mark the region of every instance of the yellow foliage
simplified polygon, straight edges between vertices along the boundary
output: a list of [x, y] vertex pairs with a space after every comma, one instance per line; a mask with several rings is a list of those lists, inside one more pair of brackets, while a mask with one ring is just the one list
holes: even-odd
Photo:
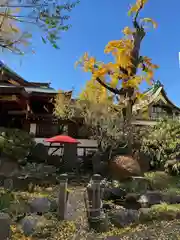
[[106, 89], [107, 88], [102, 87], [95, 79], [90, 79], [92, 80], [88, 81], [85, 87], [79, 96], [79, 99], [82, 100], [86, 100], [90, 102], [99, 103], [106, 101], [108, 98], [108, 93]]
[[133, 41], [129, 39], [121, 39], [123, 40], [118, 40], [110, 41], [105, 48], [104, 52], [107, 53], [120, 51], [119, 52], [126, 50], [127, 51], [131, 51], [133, 48]]
[[141, 7], [142, 8], [143, 8], [145, 4], [146, 4], [148, 0], [137, 0], [135, 4], [131, 6], [130, 11], [129, 9], [128, 15], [132, 15], [133, 13], [137, 13]]
[[127, 36], [132, 34], [133, 32], [129, 27], [125, 27], [123, 30], [124, 35], [128, 35]]
[[[95, 58], [90, 56], [86, 52], [84, 55], [78, 64], [79, 64], [83, 67], [84, 71], [90, 71], [92, 74], [92, 78], [87, 84], [81, 95], [81, 98], [86, 98], [99, 101], [103, 100], [108, 98], [107, 85], [114, 89], [129, 88], [134, 88], [133, 96], [137, 96], [140, 97], [140, 86], [143, 81], [145, 81], [149, 84], [151, 84], [153, 80], [154, 74], [154, 70], [158, 68], [158, 66], [152, 63], [151, 59], [145, 56], [140, 56], [140, 48], [142, 40], [146, 34], [145, 28], [143, 27], [143, 23], [151, 23], [154, 28], [157, 27], [157, 23], [150, 18], [145, 18], [138, 21], [139, 11], [144, 8], [144, 6], [147, 2], [147, 0], [136, 0], [136, 2], [130, 9], [129, 13], [133, 18], [133, 24], [134, 28], [125, 27], [122, 31], [124, 35], [122, 39], [110, 41], [105, 47], [104, 52], [106, 54], [111, 54], [114, 58], [114, 62], [105, 63], [101, 62], [97, 62]], [[106, 88], [100, 84], [97, 80], [101, 79], [105, 84]]]

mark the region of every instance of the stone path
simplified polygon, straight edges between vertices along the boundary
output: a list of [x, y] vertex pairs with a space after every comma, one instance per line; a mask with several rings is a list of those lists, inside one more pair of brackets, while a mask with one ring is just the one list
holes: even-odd
[[84, 199], [84, 194], [85, 188], [83, 187], [78, 187], [71, 189], [71, 191], [69, 197], [67, 213], [67, 216], [68, 220], [76, 222], [75, 223], [77, 228], [77, 232], [73, 239], [71, 240], [97, 240], [99, 239], [97, 235], [89, 230], [87, 220], [87, 216]]
[[70, 190], [69, 198], [68, 203], [67, 216], [68, 220], [77, 221], [78, 219], [83, 217], [84, 219], [86, 216], [85, 206], [84, 199], [84, 194], [85, 188], [83, 187], [77, 187], [75, 188]]

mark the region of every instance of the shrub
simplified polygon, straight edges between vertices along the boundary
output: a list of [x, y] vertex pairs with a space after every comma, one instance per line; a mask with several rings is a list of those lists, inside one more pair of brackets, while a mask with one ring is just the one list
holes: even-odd
[[167, 161], [176, 159], [179, 157], [180, 153], [180, 123], [179, 121], [171, 120], [163, 120], [158, 123], [158, 124], [154, 126], [149, 128], [149, 129], [142, 139], [141, 148], [141, 150], [151, 156], [152, 162], [153, 165], [158, 167], [160, 166], [164, 166]]
[[17, 129], [0, 128], [0, 146], [1, 154], [4, 154], [10, 158], [16, 160], [14, 161], [22, 160], [26, 157], [28, 156], [28, 155], [35, 143], [32, 135], [24, 131]]

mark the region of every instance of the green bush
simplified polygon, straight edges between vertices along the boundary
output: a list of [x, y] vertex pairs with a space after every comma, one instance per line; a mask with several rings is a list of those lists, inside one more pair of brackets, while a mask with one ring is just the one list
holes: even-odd
[[18, 129], [16, 129], [0, 128], [0, 148], [1, 154], [3, 154], [7, 156], [12, 159], [17, 160], [15, 161], [22, 160], [29, 155], [29, 153], [35, 144], [33, 136], [26, 132]]
[[[165, 166], [169, 169], [168, 165], [166, 163], [171, 160], [175, 160], [180, 156], [180, 123], [179, 121], [171, 120], [162, 120], [156, 125], [150, 128], [147, 133], [146, 133], [142, 139], [141, 148], [141, 150], [150, 156], [151, 156], [152, 162], [153, 165], [158, 167], [161, 166]], [[176, 166], [172, 165], [171, 165], [172, 168]], [[175, 162], [173, 163], [177, 164], [176, 160]]]

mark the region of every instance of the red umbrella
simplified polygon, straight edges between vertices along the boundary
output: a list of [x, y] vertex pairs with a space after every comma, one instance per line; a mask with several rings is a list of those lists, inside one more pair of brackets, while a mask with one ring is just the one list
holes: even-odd
[[59, 136], [55, 136], [50, 138], [45, 139], [46, 142], [53, 143], [70, 143], [75, 144], [76, 142], [76, 144], [80, 142], [75, 139], [69, 136], [65, 135], [57, 135]]

